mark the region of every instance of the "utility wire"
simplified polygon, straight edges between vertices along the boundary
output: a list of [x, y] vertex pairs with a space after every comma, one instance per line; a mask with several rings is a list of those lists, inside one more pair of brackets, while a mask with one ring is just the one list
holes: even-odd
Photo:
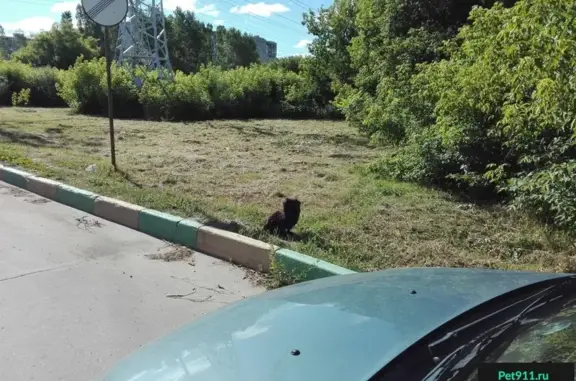
[[290, 0], [293, 4], [297, 5], [304, 10], [307, 11], [310, 9], [311, 9], [311, 7], [305, 4], [298, 0]]
[[[269, 18], [259, 15], [252, 13], [248, 13], [245, 15], [248, 15], [257, 19], [263, 21], [272, 25], [278, 26], [278, 22], [277, 21], [273, 21]], [[281, 18], [301, 27], [302, 26], [301, 22], [295, 20], [285, 16], [281, 14], [275, 13], [274, 16]], [[238, 2], [231, 0], [220, 0], [223, 2], [234, 7], [241, 7], [247, 5], [247, 4], [238, 3]]]

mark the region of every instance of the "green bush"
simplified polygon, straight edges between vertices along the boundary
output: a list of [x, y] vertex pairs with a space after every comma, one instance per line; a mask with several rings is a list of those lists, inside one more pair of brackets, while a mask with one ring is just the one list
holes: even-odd
[[530, 211], [543, 220], [563, 229], [572, 230], [576, 227], [576, 162], [572, 160], [565, 163], [552, 165], [548, 168], [532, 172], [519, 178], [512, 179], [506, 188], [514, 197], [511, 204], [512, 209]]
[[433, 130], [442, 143], [442, 149], [458, 157], [462, 170], [452, 173], [453, 177], [474, 174], [468, 178], [461, 178], [464, 182], [485, 180], [501, 185], [502, 181], [573, 157], [576, 150], [571, 136], [575, 131], [576, 74], [573, 69], [576, 64], [576, 41], [573, 37], [576, 27], [574, 5], [566, 2], [542, 0], [520, 1], [514, 8], [505, 9], [501, 4], [489, 9], [478, 8], [471, 13], [472, 25], [461, 29], [457, 43], [452, 46], [452, 59], [428, 65], [415, 81], [422, 85], [423, 92], [435, 106], [435, 121]]
[[[418, 64], [440, 61], [449, 56], [443, 47], [445, 41], [453, 38], [461, 27], [467, 23], [469, 14], [474, 5], [491, 6], [496, 0], [387, 0], [383, 1], [367, 0], [335, 0], [328, 10], [320, 10], [317, 17], [305, 16], [310, 33], [316, 37], [309, 48], [314, 54], [314, 58], [332, 79], [332, 87], [336, 92], [335, 102], [351, 124], [377, 141], [396, 144], [405, 141], [412, 133], [417, 133], [433, 119], [433, 104], [417, 101], [416, 96], [421, 89], [412, 83], [413, 76], [418, 73]], [[508, 7], [517, 0], [503, 0]]]
[[396, 156], [384, 158], [372, 168], [379, 173], [404, 179], [444, 185], [469, 192], [484, 193], [485, 197], [510, 197], [513, 208], [523, 208], [559, 226], [576, 228], [576, 215], [571, 197], [574, 191], [573, 160], [576, 156], [576, 71], [576, 41], [573, 36], [576, 31], [576, 6], [570, 2], [545, 0], [522, 0], [509, 9], [498, 3], [490, 9], [476, 8], [470, 14], [471, 24], [462, 28], [455, 39], [446, 44], [445, 50], [450, 58], [418, 66], [419, 73], [411, 78], [410, 85], [416, 91], [401, 102], [409, 101], [431, 112], [432, 118], [411, 131], [405, 147]]
[[[340, 118], [340, 114], [317, 95], [318, 90], [314, 81], [302, 74], [271, 65], [255, 65], [226, 70], [211, 66], [202, 68], [197, 74], [175, 73], [174, 81], [166, 81], [156, 72], [145, 71], [139, 68], [131, 71], [113, 64], [111, 68], [114, 115], [120, 118], [143, 118], [155, 120], [200, 120], [228, 118]], [[107, 92], [105, 58], [86, 61], [81, 55], [69, 70], [59, 70], [48, 68], [36, 68], [14, 61], [0, 61], [0, 105], [11, 105], [12, 93], [19, 93], [22, 89], [29, 88], [31, 92], [30, 106], [42, 106], [47, 107], [68, 105], [74, 112], [92, 115], [107, 115]], [[134, 77], [138, 77], [139, 87]]]
[[30, 89], [22, 89], [20, 92], [12, 94], [12, 105], [16, 107], [21, 106], [28, 106], [30, 102], [30, 93], [31, 93]]
[[198, 77], [177, 72], [173, 82], [168, 83], [159, 79], [156, 73], [148, 73], [147, 77], [143, 78], [144, 82], [139, 95], [139, 99], [143, 107], [146, 119], [195, 120], [202, 120], [209, 119], [211, 115], [211, 105], [212, 101], [208, 92]]
[[30, 102], [29, 106], [42, 107], [61, 107], [66, 106], [66, 102], [56, 93], [56, 85], [59, 80], [59, 73], [57, 69], [45, 68], [34, 68], [28, 65], [12, 61], [0, 61], [0, 105], [8, 106], [12, 104], [12, 93], [19, 93], [24, 89], [30, 89]]
[[[97, 115], [107, 115], [108, 104], [107, 95], [107, 81], [105, 59], [86, 61], [80, 56], [72, 69], [60, 72], [60, 82], [57, 87], [58, 93], [75, 112], [84, 114]], [[111, 68], [112, 76], [112, 92], [114, 115], [121, 118], [139, 118], [143, 116], [142, 108], [139, 102], [137, 89], [129, 72], [113, 64]]]
[[[138, 69], [133, 73], [141, 73], [142, 86], [138, 88], [134, 83], [133, 74], [121, 67], [112, 66], [115, 117], [178, 120], [199, 120], [229, 118], [261, 118], [292, 117], [315, 118], [332, 116], [326, 108], [315, 101], [307, 81], [301, 76], [293, 72], [262, 65], [254, 65], [248, 68], [242, 67], [231, 70], [224, 70], [214, 67], [203, 67], [198, 73], [192, 74], [175, 73], [173, 82], [160, 79], [157, 72], [145, 72]], [[79, 58], [74, 66], [69, 70], [61, 72], [58, 93], [75, 112], [87, 114], [105, 114], [107, 109], [105, 63], [104, 59], [88, 61]]]

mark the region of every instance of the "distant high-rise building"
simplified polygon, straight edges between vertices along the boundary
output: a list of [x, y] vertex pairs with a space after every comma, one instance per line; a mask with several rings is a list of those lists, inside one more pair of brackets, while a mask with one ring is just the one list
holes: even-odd
[[12, 53], [23, 47], [32, 39], [27, 37], [22, 34], [17, 34], [10, 36], [0, 36], [0, 46], [4, 49], [6, 54], [10, 57]]
[[259, 36], [255, 36], [254, 39], [256, 45], [256, 49], [260, 59], [260, 62], [263, 63], [269, 62], [277, 57], [277, 43], [273, 41], [269, 41]]

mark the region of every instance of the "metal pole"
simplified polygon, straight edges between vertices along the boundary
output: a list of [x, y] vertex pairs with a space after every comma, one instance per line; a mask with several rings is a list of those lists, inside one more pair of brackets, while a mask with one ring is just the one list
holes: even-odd
[[108, 101], [109, 132], [110, 138], [111, 159], [111, 163], [115, 170], [117, 169], [116, 165], [115, 146], [114, 130], [113, 107], [112, 89], [111, 76], [111, 62], [109, 42], [109, 28], [104, 26], [104, 42], [105, 46], [106, 66], [107, 79]]

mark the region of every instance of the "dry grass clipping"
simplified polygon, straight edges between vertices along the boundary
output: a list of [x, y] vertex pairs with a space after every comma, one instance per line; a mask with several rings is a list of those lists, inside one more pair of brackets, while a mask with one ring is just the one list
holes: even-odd
[[152, 254], [147, 254], [146, 257], [152, 260], [161, 260], [167, 262], [186, 261], [189, 265], [194, 265], [194, 251], [186, 247], [174, 244], [168, 244], [169, 249], [160, 253]]

